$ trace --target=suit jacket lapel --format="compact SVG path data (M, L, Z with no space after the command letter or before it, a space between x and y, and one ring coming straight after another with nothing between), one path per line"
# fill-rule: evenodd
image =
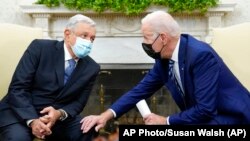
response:
M53 58L55 68L58 81L59 85L60 88L64 87L64 68L65 70L64 66L65 68L64 49L63 44L64 46L64 41L62 41L60 42L56 45L56 52L54 56L54 60Z
M179 64L179 68L180 76L182 84L184 91L185 94L185 85L184 81L185 83L184 78L186 77L184 77L185 61L186 43L186 39L182 36L181 35L180 44L178 56Z

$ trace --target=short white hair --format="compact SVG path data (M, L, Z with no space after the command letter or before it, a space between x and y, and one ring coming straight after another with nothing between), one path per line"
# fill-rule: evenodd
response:
M81 14L76 14L76 15L71 17L68 22L67 21L66 28L67 28L71 30L75 30L74 29L77 23L85 23L93 27L97 26L96 25L96 23L90 18Z
M179 37L181 33L181 30L179 25L175 19L174 21L174 19L171 15L166 12L162 11L154 11L154 12L147 14L141 21L142 24L149 24L152 28L156 35L154 36L158 35L156 33L166 32L167 33L172 37Z

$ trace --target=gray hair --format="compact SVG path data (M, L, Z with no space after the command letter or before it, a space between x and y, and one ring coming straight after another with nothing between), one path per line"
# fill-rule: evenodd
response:
M169 34L172 37L179 37L181 33L181 30L179 25L173 17L169 14L163 11L156 11L151 13L150 13L144 17L141 21L142 24L149 24L152 28L155 33L154 37L155 36L157 36L157 34L161 32L165 32Z
M66 23L66 28L71 29L69 30L74 30L74 29L76 25L76 24L82 22L80 23L85 23L93 27L97 26L96 25L96 23L90 18L81 14L78 14L70 18L67 24Z

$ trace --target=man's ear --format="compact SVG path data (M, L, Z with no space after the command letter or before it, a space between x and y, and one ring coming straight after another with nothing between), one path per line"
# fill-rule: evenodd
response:
M169 39L167 34L166 33L162 33L160 34L160 38L162 41L163 45L166 45Z
M70 30L66 28L64 31L64 35L65 39L68 39L70 34L71 34L71 31Z

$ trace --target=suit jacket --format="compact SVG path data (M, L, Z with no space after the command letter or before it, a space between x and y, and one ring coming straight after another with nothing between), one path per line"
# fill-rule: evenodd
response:
M25 121L29 119L34 119L39 117L39 111L48 106L52 106L57 109L62 108L68 113L69 117L73 117L81 113L86 104L97 75L100 69L100 66L88 56L85 57L79 60L76 67L67 83L64 86L64 72L65 68L64 51L64 41L48 40L34 40L32 42L24 53L19 63L18 64L9 87L8 94L4 97L0 103L0 127L14 123Z
M185 94L185 97L179 94L175 85L169 78L168 73L168 60L156 60L154 66L139 84L120 98L119 100L114 103L111 107L116 113L118 117L129 110L134 107L139 100L148 98L155 92L164 85L168 88L174 100L179 107L181 112L170 116L169 120L170 124L228 124L239 123L239 121L246 123L250 123L250 96L249 92L238 80L228 68L214 50L207 44L196 39L189 35L185 34L181 35L179 52L178 56L179 64L179 69L181 80Z

